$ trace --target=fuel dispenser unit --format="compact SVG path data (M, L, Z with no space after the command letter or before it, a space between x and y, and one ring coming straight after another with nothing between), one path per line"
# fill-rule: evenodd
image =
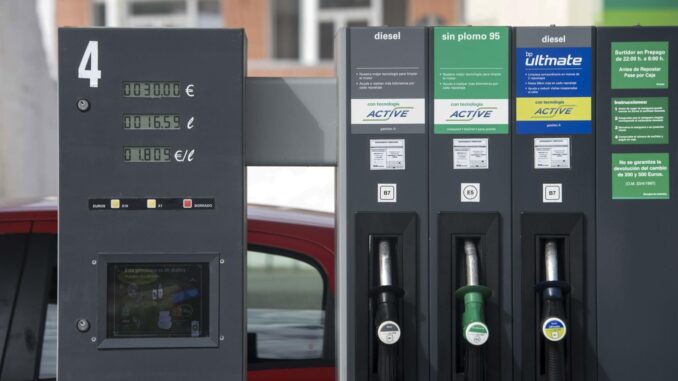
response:
M676 349L678 333L675 329L678 307L675 299L678 268L678 205L676 195L678 176L669 172L678 165L678 114L678 27L638 27L597 28L597 167L597 277L596 290L598 297L598 379L619 381L676 379L678 372Z
M425 28L355 28L342 29L336 40L339 112L337 187L337 250L338 292L338 374L341 381L415 381L428 379L428 307L427 173L427 36Z
M594 29L589 27L565 27L525 28L517 27L514 33L514 91L516 106L514 124L512 185L513 211L513 300L515 379L525 381L596 380L595 348L596 344L595 241L595 141L592 105L595 93L592 85L595 71L594 50Z
M59 381L122 380L244 380L246 375L244 276L245 267L245 208L243 146L243 97L245 66L245 38L243 30L135 29L63 29L59 30L59 55L60 155L58 377Z
M430 309L431 381L470 381L511 379L511 251L511 189L510 82L510 29L506 27L436 27L429 30L432 110L433 127L429 135L429 205Z

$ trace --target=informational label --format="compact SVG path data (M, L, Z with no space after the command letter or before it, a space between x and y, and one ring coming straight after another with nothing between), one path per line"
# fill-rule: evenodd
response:
M460 202L471 202L475 203L480 202L480 183L461 183L461 187L460 191L461 193Z
M669 199L669 192L670 184L669 177L670 173L669 164L669 153L612 153L612 198L617 200L630 199Z
M542 185L542 203L563 203L563 187L562 183L546 183Z
M426 34L425 28L385 28L360 28L350 29L348 37L350 41L347 68L350 96L350 112L351 134L397 134L426 133L427 67Z
M592 133L591 110L592 78L591 49L591 29L580 29L569 32L556 29L518 29L516 55L516 126L518 134L588 134Z
M546 319L543 323L542 330L543 336L548 340L554 342L560 341L565 338L567 331L566 325L563 320L554 317Z
M393 183L388 184L380 183L378 185L377 194L379 203L397 203L397 184Z
M489 338L489 329L484 323L480 322L473 322L466 327L465 332L465 337L468 343L476 346L480 346L486 343Z
M405 139L370 139L370 170L405 170Z
M434 35L434 134L507 134L509 121L509 37L508 27L435 27Z
M453 169L485 169L489 168L489 161L488 138L477 138L475 139L453 139Z
M611 42L611 85L612 89L663 89L668 88L669 66L669 45L667 41L652 41L648 42Z
M534 138L534 169L570 169L570 138Z
M377 332L379 338L381 342L388 345L392 345L398 342L400 338L401 334L401 330L398 324L392 321L385 321L379 325Z
M611 108L612 144L640 145L645 144L669 144L669 102L667 97L650 97L648 98L613 98Z

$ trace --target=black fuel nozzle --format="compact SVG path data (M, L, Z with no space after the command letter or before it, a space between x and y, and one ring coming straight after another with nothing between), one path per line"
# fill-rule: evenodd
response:
M399 313L398 304L403 292L394 284L394 270L391 245L390 240L385 239L378 241L378 285L373 292L374 302L374 322L378 345L377 364L378 381L398 381L398 345L401 335L401 331L399 323Z
M462 317L462 330L463 336L467 343L465 373L465 381L485 381L485 361L484 346L489 337L489 329L484 321L484 300L491 295L491 290L488 288L479 284L479 272L478 257L476 243L469 239L464 241L464 250L466 265L466 274L467 276L466 285L458 289L455 293L456 297L464 301L464 309Z
M544 255L545 276L546 280L537 285L537 292L541 293L542 301L542 315L541 330L544 340L545 373L547 381L562 381L566 380L565 369L565 340L567 333L567 325L565 319L564 297L570 290L569 284L559 280L558 251L556 241L548 240L545 245Z

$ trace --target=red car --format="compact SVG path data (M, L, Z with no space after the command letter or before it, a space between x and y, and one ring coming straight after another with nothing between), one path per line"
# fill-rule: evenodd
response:
M334 220L332 214L250 205L248 213L248 381L335 381L335 357ZM0 203L0 381L54 379L56 374L57 260L57 200L53 199Z

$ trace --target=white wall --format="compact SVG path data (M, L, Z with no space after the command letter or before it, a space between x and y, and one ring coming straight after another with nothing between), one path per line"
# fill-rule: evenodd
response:
M57 194L58 168L58 144L57 91L56 82L50 77L36 10L36 0L1 0L0 5L0 197L36 197Z

